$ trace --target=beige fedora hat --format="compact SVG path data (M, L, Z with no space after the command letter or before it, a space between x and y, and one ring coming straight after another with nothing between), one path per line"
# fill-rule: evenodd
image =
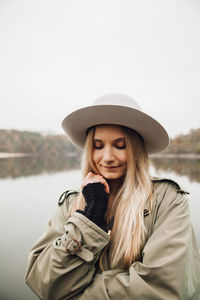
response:
M75 145L83 149L85 142L87 129L93 126L103 124L114 124L128 127L138 132L142 137L144 141L147 152L151 154L160 152L168 146L169 142L169 137L166 131L161 124L151 117L143 112L137 102L127 95L119 94L105 94L105 95L98 97L91 106L84 107L73 112L67 115L63 121L62 126L70 141Z

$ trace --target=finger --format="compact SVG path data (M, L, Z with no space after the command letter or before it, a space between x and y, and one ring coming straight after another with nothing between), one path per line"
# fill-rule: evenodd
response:
M106 193L109 194L110 193L110 189L108 184L106 180L104 178L104 182L103 185L104 183Z
M81 185L82 190L83 188L83 187L87 185L89 183L98 182L97 177L91 172L89 172L83 180L83 181Z
M101 175L96 175L92 173L90 174L92 174L91 177L92 182L100 182L104 185L106 193L108 194L110 193L110 189L108 184L104 177Z
M90 181L89 181L90 183L99 182L103 184L106 192L108 194L110 193L110 189L108 184L106 180L105 180L103 176L99 175L94 176L96 177L92 177Z
M100 175L96 175L97 178L99 178L99 181L105 186L105 190L109 195L110 190L109 186L107 182L104 177Z
M105 180L103 176L95 174L91 172L89 172L86 176L81 185L81 189L85 188L83 187L90 183L94 183L99 182L103 184L105 188L106 193L108 194L110 193L110 189L108 184L106 180Z

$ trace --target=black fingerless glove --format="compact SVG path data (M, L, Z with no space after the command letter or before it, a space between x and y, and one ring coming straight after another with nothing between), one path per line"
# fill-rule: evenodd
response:
M82 210L77 210L77 212L81 213L91 220L93 222L100 227L105 231L107 231L107 224L105 218L105 214L107 209L108 201L108 195L105 191L105 188L103 184L99 182L95 182L97 183L90 183L85 186L82 191L84 197L86 201L86 206L84 211Z

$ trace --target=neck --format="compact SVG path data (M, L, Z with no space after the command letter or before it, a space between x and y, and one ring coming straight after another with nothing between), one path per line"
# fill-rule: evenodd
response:
M115 201L115 197L121 186L123 182L123 179L121 178L119 179L111 180L107 180L108 183L110 188L110 192L108 204L107 211L107 220L108 222L111 221L114 216L113 205Z
M108 182L110 189L110 194L114 196L118 191L119 190L121 186L123 181L122 178L118 178L120 179L108 180L106 181Z

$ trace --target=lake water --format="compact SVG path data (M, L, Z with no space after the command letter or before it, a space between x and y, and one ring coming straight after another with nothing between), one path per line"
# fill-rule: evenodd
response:
M81 176L79 168L79 160L73 157L69 157L64 159L48 158L27 158L18 158L0 159L0 189L1 193L0 204L0 237L1 241L0 268L0 300L31 300L38 299L24 283L24 279L28 253L33 244L41 234L48 220L54 212L57 206L58 199L61 193L68 189L79 188L81 181ZM180 184L182 188L190 192L189 196L192 221L195 231L199 247L200 249L200 219L199 215L200 211L200 160L189 159L166 159L156 158L152 159L151 174L155 176L167 177L175 180Z

